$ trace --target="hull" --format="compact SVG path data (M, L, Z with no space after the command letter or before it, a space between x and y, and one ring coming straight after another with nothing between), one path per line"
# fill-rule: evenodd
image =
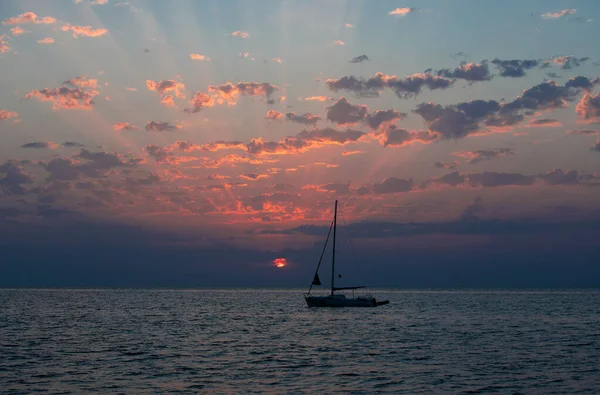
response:
M382 301L378 302L375 298L347 298L342 295L330 295L326 296L305 296L308 307L377 307L377 306L389 303L389 301Z

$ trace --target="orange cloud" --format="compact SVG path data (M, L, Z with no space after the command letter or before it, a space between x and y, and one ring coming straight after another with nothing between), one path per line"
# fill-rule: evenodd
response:
M346 151L342 152L342 156L348 156L352 155L361 154L365 152L359 150L355 150L353 151Z
M0 53L5 53L9 51L10 50L10 46L9 46L7 41L3 38L5 38L5 35L0 35Z
M310 97L306 97L302 100L307 101L315 101L324 102L331 98L329 98L326 96L312 96Z
M15 27L11 28L10 31L13 36L19 36L25 33L29 33L20 27L18 26Z
M266 174L246 173L248 174L242 174L237 177L247 180L252 180L254 181L262 179L269 178L270 176Z
M239 37L243 39L250 37L250 34L246 32L240 31L235 31L231 33L232 36Z
M52 44L56 41L53 38L47 37L46 38L39 40L38 41L39 44Z
M98 37L106 34L109 30L102 28L94 29L90 26L81 26L65 24L61 28L62 31L71 31L74 38L79 38L80 36L87 37Z
M275 110L272 109L268 111L266 117L267 119L276 120L281 120L284 116L285 115Z
M173 95L167 95L161 98L161 104L162 104L167 107L174 107L175 105L173 98Z
M396 8L395 10L388 12L388 16L389 15L400 17L404 16L408 14L416 11L416 9L414 8L407 7L403 7L401 8Z
M0 120L6 120L12 117L17 117L18 115L18 113L6 110L4 110L0 109Z
M354 26L353 24L347 23L344 25L344 27L349 28L353 28Z
M56 110L63 109L78 109L91 110L94 103L94 97L100 93L96 90L90 89L60 87L62 88L46 88L32 91L25 95L25 99L35 98L40 101L49 101L53 103L52 109Z
M190 59L195 60L209 60L211 59L203 55L199 54L195 53L197 54L190 54Z
M75 77L64 82L64 84L66 84L77 87L88 88L97 88L98 84L98 80L96 79L88 79L87 80L85 76L81 77Z
M182 83L174 80L164 80L160 81L146 80L146 85L149 90L157 92L163 94L170 92L174 92L176 97L185 98L184 90L186 86Z
M600 123L600 92L594 95L586 92L576 107L576 111L579 116L585 120L584 123Z
M205 93L201 92L196 92L192 98L189 103L192 105L192 108L187 108L183 111L194 113L201 111L204 108L209 108L215 106L215 101L212 97Z
M342 41L340 40L336 40L332 42L334 43L332 44L342 46L346 44Z
M13 25L30 23L39 24L51 24L56 23L56 19L48 16L40 18L33 12L26 12L17 16L6 19L1 22L5 25Z
M113 130L117 131L122 130L137 130L138 128L128 122L118 122L113 125Z

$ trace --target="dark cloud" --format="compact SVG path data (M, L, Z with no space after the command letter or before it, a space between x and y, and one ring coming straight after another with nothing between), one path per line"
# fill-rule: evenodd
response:
M60 87L61 88L47 88L31 91L25 95L25 99L35 98L40 101L49 101L53 103L52 109L56 110L63 109L78 109L91 110L94 104L94 97L99 94L99 90L92 89Z
M320 116L315 114L307 113L300 115L295 114L294 112L290 112L285 115L286 119L290 121L307 125L316 125L317 123L321 118Z
M49 180L75 180L84 177L96 178L103 177L108 170L115 168L133 167L142 161L138 158L128 158L123 155L104 152L92 152L82 148L79 154L73 156L73 158L65 158L57 157L47 162L39 162L39 165L49 173Z
M74 142L68 141L69 142L65 142L61 145L64 147L72 148L74 147L78 148L85 147L83 146L85 145Z
M450 169L454 169L461 163L454 161L452 162L437 162L433 165L438 168Z
M391 177L386 179L381 183L375 183L373 186L373 193L378 194L401 193L405 192L409 192L413 187L413 180L400 179L395 177Z
M339 125L355 124L364 120L367 115L369 108L365 105L353 105L344 97L342 97L332 105L327 107L327 119Z
M535 181L535 177L514 173L506 173L490 172L463 174L457 172L453 172L440 177L432 177L423 184L423 188L425 188L432 184L456 186L463 185L468 185L472 187L489 187L512 186L528 186L533 185Z
M600 84L600 79L599 77L592 79L582 76L571 77L565 84L565 87L570 88L581 88L589 91L595 85Z
M584 135L600 135L600 130L584 129L578 129L580 130L576 130L568 131L567 134Z
M538 177L546 184L551 185L574 185L579 183L578 171L573 170L565 172L561 169L553 169L553 170L542 174Z
M326 83L330 90L335 91L346 90L354 92L360 97L369 97L378 96L379 92L386 88L393 90L399 98L406 98L414 96L420 93L424 87L431 90L448 88L452 85L453 80L427 73L418 73L402 78L388 75L378 72L374 76L367 79L359 78L352 76L346 76L339 79L327 79Z
M367 55L363 55L365 54L358 56L353 58L353 59L348 62L350 63L360 63L364 61L368 61L370 60Z
M501 148L503 149L489 150L482 150L466 151L454 153L454 155L467 159L469 164L474 164L482 161L489 160L494 158L507 156L515 154L510 148Z
M525 71L533 68L539 65L539 61L531 59L532 60L501 60L497 58L492 60L492 64L496 65L500 70L500 76L505 77L521 77L525 76Z
M383 124L387 124L394 123L399 120L403 119L406 115L405 113L401 113L392 109L387 110L377 110L367 114L365 121L366 123L371 129L376 130Z
M27 190L22 185L32 184L34 180L32 175L25 173L23 165L21 162L14 160L9 160L0 165L0 174L5 174L0 177L0 190L7 195L22 195L27 193Z
M427 143L437 140L439 136L428 131L409 131L395 127L390 127L381 134L380 139L384 147L400 147L414 142Z
M147 131L155 131L159 132L168 131L173 131L179 129L175 126L171 125L167 122L160 122L150 121L150 122L146 124L145 129Z
M28 143L21 145L21 148L33 148L37 149L46 148L53 148L57 146L57 144L50 142L30 142L32 143Z
M462 79L473 82L478 81L486 81L491 79L488 65L485 61L479 64L463 62L460 66L454 69L443 69L438 71L436 75L448 78Z
M571 68L580 66L583 63L589 60L591 58L587 57L578 58L571 56L561 56L553 59L553 62L558 65L559 65L561 69L571 69Z
M544 118L540 119L534 120L529 124L537 126L546 125L551 125L555 124L560 121L553 119L547 118Z
M151 157L158 162L169 162L174 159L173 153L166 148L155 145L150 144L143 148L148 154Z

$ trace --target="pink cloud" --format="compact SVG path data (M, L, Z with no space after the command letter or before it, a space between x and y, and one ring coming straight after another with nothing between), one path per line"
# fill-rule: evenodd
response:
M407 7L403 7L401 8L397 8L389 12L388 11L388 15L396 16L398 17L402 17L408 14L416 11L416 9L414 8Z
M39 44L52 44L56 41L53 38L47 37L46 38L39 40L38 41Z
M94 97L100 93L96 90L90 89L61 87L59 88L46 88L38 90L34 90L25 95L26 99L35 98L40 101L49 101L53 103L52 109L56 110L63 109L78 109L91 110L94 103Z
M190 54L190 59L195 60L209 60L211 59L203 55L195 53L196 54Z
M231 33L232 36L239 37L243 39L249 38L250 36L250 34L246 32L242 31L235 31Z
M80 36L87 37L99 37L108 33L108 30L103 28L94 29L90 26L81 26L65 24L61 28L62 31L71 31L74 38L79 38Z
M346 44L341 40L336 40L334 41L333 42L334 45L344 46Z
M272 120L281 120L284 116L284 114L272 109L267 112L266 118Z
M0 53L5 53L9 51L11 49L8 43L5 39L5 35L0 35Z
M571 15L576 13L576 9L564 9L562 10L553 12L549 12L542 14L541 15L542 18L547 19L556 19L564 17L568 15Z
M157 92L163 94L170 92L174 92L176 97L185 98L185 94L183 92L186 86L182 83L174 80L164 80L160 81L146 80L146 85L149 90Z
M18 115L18 113L6 110L0 109L0 120L5 120L9 119L13 117L17 117Z
M98 84L98 80L96 79L88 79L87 80L85 76L81 77L75 77L64 82L64 84L65 84L77 87L86 88L97 88Z
M28 31L26 31L20 27L18 26L11 28L10 31L13 36L19 36L25 33L28 33Z
M161 104L162 104L166 107L174 107L175 105L173 98L173 95L165 95L165 96L161 98Z
M586 92L576 107L576 111L580 118L583 118L585 123L600 123L600 93L595 94L591 94L588 92Z
M113 125L113 130L117 131L124 130L137 130L138 128L128 122L118 122Z
M13 25L30 23L39 24L51 24L56 23L56 19L48 16L40 18L33 12L26 12L17 16L6 19L1 22L5 25Z

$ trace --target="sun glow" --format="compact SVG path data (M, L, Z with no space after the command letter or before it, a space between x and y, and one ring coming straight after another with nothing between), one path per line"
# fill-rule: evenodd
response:
M286 258L277 258L273 260L273 265L277 268L282 268L286 266L287 265L287 261Z

